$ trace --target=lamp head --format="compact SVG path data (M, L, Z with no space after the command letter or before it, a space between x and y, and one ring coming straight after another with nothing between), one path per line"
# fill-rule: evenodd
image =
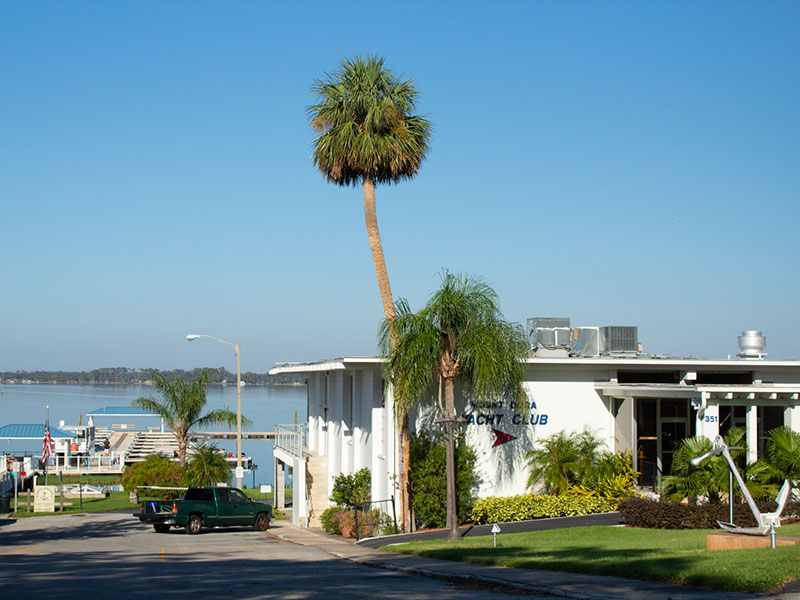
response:
M192 341L200 337L199 335L195 334L190 334L186 336L187 341Z

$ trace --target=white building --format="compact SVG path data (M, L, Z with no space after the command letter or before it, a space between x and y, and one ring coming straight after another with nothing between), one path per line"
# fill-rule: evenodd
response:
M675 444L686 436L701 435L711 438L733 426L746 426L748 455L753 461L764 452L764 432L784 424L800 432L800 361L764 360L763 347L744 349L745 357L736 359L669 358L622 351L612 355L574 356L575 344L571 348L535 347L535 355L527 360L525 386L531 406L529 412L517 410L513 403L503 399L480 409L462 401L457 412L466 419L465 438L478 451L479 497L524 494L528 475L523 455L539 440L561 430L580 431L587 426L602 437L611 451L631 450L642 486L653 486L660 472L668 473ZM313 524L326 507L335 476L368 467L372 474L372 499L383 500L397 494L398 448L391 393L383 386L383 361L378 357L352 357L313 362L276 365L269 373L302 373L308 376L308 416L306 445L292 452L276 445L276 485L282 489L284 465L293 466L295 503L294 519L297 524ZM437 409L430 408L412 415L413 430L436 428Z

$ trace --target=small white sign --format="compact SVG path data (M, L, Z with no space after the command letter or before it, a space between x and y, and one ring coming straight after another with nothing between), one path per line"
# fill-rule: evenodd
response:
M56 486L49 486L39 485L41 486L36 486L34 494L34 512L55 512L55 504Z
M273 492L272 491L272 485L268 484L264 485L263 483L260 487L260 492L265 494Z
M244 471L243 467L240 466L235 468L235 477L238 479L242 479L244 475Z
M493 525L491 529L491 533L496 534L501 532L501 530L499 526L495 523Z

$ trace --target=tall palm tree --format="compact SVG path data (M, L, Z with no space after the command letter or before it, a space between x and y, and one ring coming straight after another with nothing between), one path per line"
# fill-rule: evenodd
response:
M459 379L464 391L478 402L500 397L511 397L520 402L526 401L523 387L524 363L528 348L527 339L521 327L503 320L496 293L483 279L444 271L442 277L441 288L434 293L421 311L413 313L405 300L398 301L396 316L382 325L379 343L386 358L386 380L392 385L396 405L406 413L419 400L428 396L435 384L443 385L444 405L439 405L451 427L455 416L455 381ZM454 492L448 494L448 525L453 535L457 526L455 508L450 501L455 496L455 472L447 469L448 488ZM453 465L452 436L448 435L448 464Z
M196 486L203 486L214 485L218 483L229 483L231 476L231 469L225 458L224 453L214 444L202 444L195 447L186 467L185 476L187 485Z
M318 101L307 109L312 128L319 133L313 144L313 162L329 182L342 186L362 184L365 222L385 318L389 322L394 318L394 304L378 227L375 203L375 183L394 183L415 177L428 150L433 125L425 118L414 114L417 94L413 81L399 79L385 65L384 59L374 55L342 60L338 71L313 84L312 89ZM407 417L398 412L402 453L400 473L401 505L404 527L408 525L407 478L406 470L410 460L410 441Z
M237 414L227 409L216 409L203 416L201 414L207 401L205 389L208 383L209 373L204 371L196 380L187 383L176 377L170 381L160 374L155 375L154 384L161 398L138 398L132 402L132 406L148 410L159 415L174 433L178 444L178 457L181 464L185 465L189 440L189 432L192 427L213 424L224 424L234 428L236 423ZM243 418L243 423L248 420Z

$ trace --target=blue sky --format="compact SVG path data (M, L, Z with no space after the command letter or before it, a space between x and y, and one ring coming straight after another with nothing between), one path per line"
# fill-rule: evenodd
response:
M497 290L507 319L568 315L574 325L637 325L646 352L721 358L736 352L736 336L744 329L763 329L770 358L800 358L796 243L800 181L800 5L793 2L188 2L7 2L0 3L0 245L3 285L0 297L0 370L87 369L108 366L183 368L206 365L236 367L230 348L209 341L187 344L186 333L206 333L242 343L243 369L264 371L276 362L374 354L382 312L364 227L360 189L329 186L312 166L306 106L314 101L309 87L345 57L379 53L396 72L416 81L420 111L436 124L431 152L416 180L377 188L378 214L393 292L420 307L436 286L441 268L483 275Z

